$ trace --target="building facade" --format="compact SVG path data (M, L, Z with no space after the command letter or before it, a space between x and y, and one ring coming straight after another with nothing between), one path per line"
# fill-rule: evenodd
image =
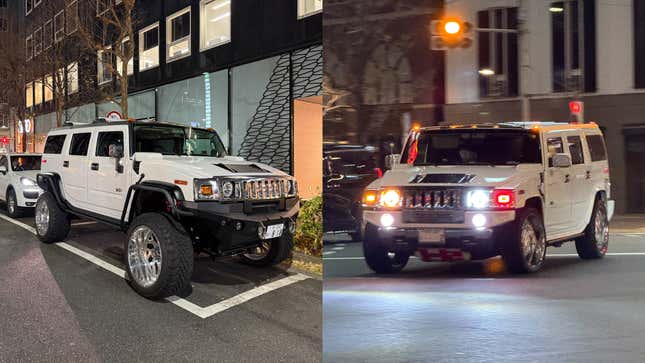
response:
M584 120L597 122L604 131L609 153L613 197L617 202L617 212L645 212L645 173L642 167L645 160L645 68L640 66L645 60L645 0L613 0L609 1L589 0L530 0L455 0L446 2L445 15L467 19L477 28L525 29L521 34L480 32L473 35L473 44L470 48L446 51L445 118L448 122L493 122L519 120L526 114L531 121L568 121L570 117L568 103L573 100L584 101Z
M154 117L159 120L215 129L231 152L256 161L265 162L283 170L294 171L294 130L299 124L318 123L310 112L296 112L301 102L318 105L322 116L322 0L138 0L136 4L134 57L128 64L129 83L128 118ZM80 38L71 14L100 13L105 10L103 0L68 0L58 3L58 10L47 9L43 0L23 0L28 5L21 15L24 20L25 44L34 61L47 51L47 44L69 41L70 66L66 67L66 103L65 120L71 122L90 122L111 112L121 112L116 103L105 101L107 95L114 94L118 89L118 82L105 63L119 66L119 60L107 57L100 51L95 54L74 50ZM56 125L53 97L46 87L48 76L45 71L26 85L26 103L32 111L34 124L33 150L40 151L47 130Z

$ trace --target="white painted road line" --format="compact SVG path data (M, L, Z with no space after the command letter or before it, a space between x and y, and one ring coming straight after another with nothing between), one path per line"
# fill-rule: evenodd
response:
M246 302L250 300L278 289L310 278L306 275L298 273L267 284L259 286L234 296L230 298L206 307L201 307L185 299L175 296L168 297L166 300L179 307L203 319L207 318L222 312ZM126 271L82 250L63 242L52 244L66 250L126 280L128 279ZM35 235L36 231L33 227L8 217L0 213L1 218L22 228L30 232Z
M606 256L645 256L645 252L617 252L615 253L607 253ZM323 261L328 260L364 260L364 257L360 256L361 257L323 257ZM578 257L578 255L574 253L566 254L568 253L562 253L558 254L547 254L546 257ZM410 258L418 258L415 256L410 256Z
M327 251L322 253L324 254L322 255L329 255L334 254L337 252L335 251Z

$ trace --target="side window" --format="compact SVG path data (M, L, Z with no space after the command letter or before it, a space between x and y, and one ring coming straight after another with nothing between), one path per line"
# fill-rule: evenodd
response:
M8 170L8 163L7 158L6 156L2 156L1 158L0 156L0 166L5 166Z
M120 131L116 132L100 132L97 140L96 157L109 157L109 149L110 145L115 145L119 146L124 147L124 136L123 132Z
M52 135L47 138L46 143L44 149L44 154L61 154L66 137L66 135Z
M567 139L572 161L572 165L584 164L584 156L583 152L582 143L580 136L567 136Z
M598 161L607 160L606 150L604 141L601 135L587 135L586 138L589 149L592 162Z
M547 139L547 148L549 167L552 167L552 157L556 154L560 153L564 153L564 149L562 139L561 137L551 137Z
M91 133L80 133L73 135L69 151L69 155L87 156L87 153L91 137Z

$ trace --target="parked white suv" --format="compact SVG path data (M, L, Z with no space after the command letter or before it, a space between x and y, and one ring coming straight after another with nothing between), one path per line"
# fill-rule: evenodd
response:
M547 246L560 246L563 242L574 240L579 257L586 259L602 258L607 251L609 234L608 225L613 214L614 204L610 197L610 181L606 150L602 134L596 124L536 123L518 122L480 125L415 128L408 137L401 155L388 156L392 169L368 186L363 197L364 256L369 267L380 274L400 271L407 263L410 255L415 254L423 261L442 261L477 260L502 255L508 269L514 272L533 272L539 270L544 262Z
M33 209L40 194L42 192L36 183L36 176L41 167L41 154L7 153L5 154L0 154L0 199L6 203L8 215L13 218L17 218L23 216L28 210Z
M133 288L144 297L161 298L176 294L189 285L193 267L193 252L205 252L213 256L239 255L243 263L262 266L276 264L290 257L299 203L296 180L288 175L270 166L227 155L219 136L215 131L153 121L109 122L98 120L92 124L61 127L49 132L42 160L43 170L38 176L38 184L46 191L38 200L35 216L37 234L43 242L49 243L63 240L70 230L70 216L82 216L117 226L128 232L125 244L125 265Z

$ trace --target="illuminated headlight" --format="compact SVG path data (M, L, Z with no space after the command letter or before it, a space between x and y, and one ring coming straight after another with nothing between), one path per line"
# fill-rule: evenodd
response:
M21 177L20 180L21 184L25 186L36 186L37 184L35 181L29 178L23 177Z
M217 200L220 198L220 194L217 182L214 180L195 180L194 185L195 200Z
M478 209L484 209L489 207L490 201L490 191L486 190L472 190L467 192L466 197L466 204L467 208Z
M482 214L475 214L472 218L472 222L473 226L477 228L481 228L485 226L487 221L486 217Z
M392 208L400 207L402 203L402 198L401 194L398 190L390 189L381 192L380 201L381 206Z
M222 193L225 198L230 198L233 196L234 190L234 185L233 183L229 181L225 181L222 185Z
M393 225L394 221L394 217L390 214L386 214L388 213L384 214L383 214L380 219L381 225L384 227L389 227Z

